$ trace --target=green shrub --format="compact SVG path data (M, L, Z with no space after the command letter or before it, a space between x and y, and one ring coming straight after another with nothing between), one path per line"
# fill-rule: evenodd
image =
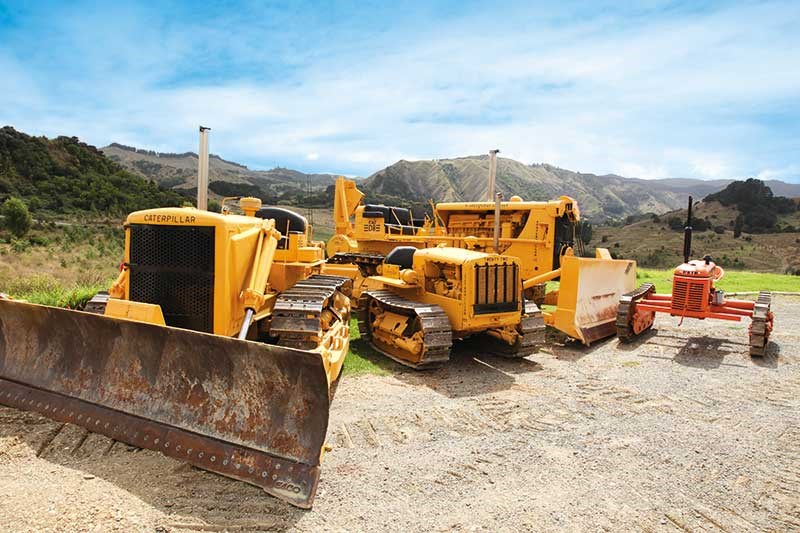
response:
M13 252L18 253L23 253L27 251L30 247L30 242L24 239L12 239L11 244L11 248Z
M12 197L5 201L0 209L0 213L4 216L4 226L13 234L18 238L25 236L32 226L32 218L25 203L18 198Z
M31 245L36 246L48 246L51 244L51 240L48 237L40 235L31 235L28 239Z

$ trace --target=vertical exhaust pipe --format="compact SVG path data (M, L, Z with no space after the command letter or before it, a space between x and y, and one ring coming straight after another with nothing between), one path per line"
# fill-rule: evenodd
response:
M692 208L693 200L691 196L689 198L687 219L685 227L684 240L684 246L683 250L684 256L684 263L688 263L691 255L692 229L691 223L692 213Z
M494 222L494 240L493 244L495 253L499 254L499 247L500 229L501 225L500 222L501 204L503 197L502 193L496 193L495 199Z
M208 187L209 177L209 162L208 133L211 129L200 125L199 129L200 137L199 141L198 164L197 195L197 208L201 210L207 210Z
M494 201L495 192L496 170L496 164L497 154L501 150L495 149L489 151L490 161L490 173L489 177L488 200L490 201Z

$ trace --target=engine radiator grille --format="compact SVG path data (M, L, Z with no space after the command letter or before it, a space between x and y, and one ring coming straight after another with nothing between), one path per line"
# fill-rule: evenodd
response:
M160 305L167 325L196 331L213 332L214 286L214 227L191 227L156 225L132 224L130 228L130 300Z
M694 282L677 279L673 279L672 309L678 311L689 311L702 312L703 308L704 298L706 293L705 284L702 282Z
M516 311L520 307L517 296L520 284L517 264L505 264L501 265L475 265L475 296L474 311L475 315Z

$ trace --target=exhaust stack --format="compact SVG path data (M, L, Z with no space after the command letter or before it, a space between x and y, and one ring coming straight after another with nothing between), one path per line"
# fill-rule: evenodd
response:
M488 198L489 202L494 200L495 192L496 170L496 161L497 155L500 151L499 149L489 150L490 162L490 174L489 179Z
M684 263L688 263L691 255L692 229L691 222L692 212L692 208L693 200L691 196L689 198L687 219L685 227L684 240L684 246L683 250L684 256Z
M494 253L500 254L499 247L500 229L501 225L500 222L501 204L503 197L502 193L497 193L495 197L494 224L494 243L493 241L494 248Z
M200 137L199 141L198 164L197 195L197 208L201 210L207 210L208 185L209 181L209 162L208 133L211 129L207 127L199 126Z

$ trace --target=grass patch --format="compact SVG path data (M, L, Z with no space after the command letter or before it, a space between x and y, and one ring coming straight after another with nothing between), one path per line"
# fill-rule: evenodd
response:
M80 308L96 293L107 288L108 284L75 284L66 286L50 276L33 276L35 277L18 280L2 287L3 292L6 292L14 298L28 301L34 303L59 307Z
M714 285L727 292L755 292L765 290L784 292L800 292L800 277L796 276L781 274L726 270L723 279ZM637 280L639 284L649 282L654 283L659 293L669 293L672 289L672 282L673 270L637 269Z
M44 275L21 279L3 285L0 289L14 298L38 304L75 309L83 307L87 301L99 291L107 289L110 283L95 282L97 283L64 285L53 277Z
M373 349L366 341L361 339L358 328L357 319L351 318L350 348L344 366L344 375L351 376L366 374L381 375L387 375L396 371L399 365Z

